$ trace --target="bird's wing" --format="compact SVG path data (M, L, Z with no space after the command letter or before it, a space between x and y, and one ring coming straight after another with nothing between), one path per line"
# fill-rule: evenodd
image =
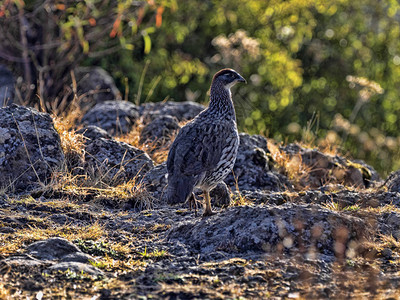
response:
M187 176L194 176L199 175L214 168L220 160L226 141L229 130L226 128L228 124L222 123L216 123L211 122L197 126L198 123L191 123L183 127L171 147L167 163L168 171L172 173L178 172Z

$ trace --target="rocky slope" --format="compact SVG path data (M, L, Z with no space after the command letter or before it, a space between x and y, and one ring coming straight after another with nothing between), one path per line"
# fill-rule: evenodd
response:
M25 107L13 105L0 109L0 298L27 298L45 299L68 298L125 299L165 298L169 299L240 298L350 298L395 297L400 290L398 276L400 257L400 172L395 172L384 182L370 165L329 154L295 144L278 147L261 136L240 133L240 147L233 173L212 194L214 208L219 213L204 219L184 205L172 207L163 203L163 192L167 183L165 161L168 147L182 124L196 115L204 107L188 102L182 104L170 102L138 106L119 100L97 101L78 124L78 132L55 129L50 116Z

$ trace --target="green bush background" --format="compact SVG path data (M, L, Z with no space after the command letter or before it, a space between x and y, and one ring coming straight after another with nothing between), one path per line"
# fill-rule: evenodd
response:
M193 100L203 103L207 103L207 93L212 76L219 68L228 67L235 68L248 80L248 84L235 87L234 95L240 130L252 133L259 133L283 142L301 141L316 146L336 146L343 155L365 160L372 165L383 175L400 168L400 132L399 114L400 102L398 98L400 78L400 6L396 0L377 1L373 0L356 1L340 0L325 1L319 0L271 0L267 1L245 0L170 0L166 1L146 1L142 15L136 13L126 14L120 26L133 27L134 34L119 34L120 49L111 55L91 57L86 55L80 64L101 66L111 73L123 93L129 84L129 100L135 102L140 88L140 78L144 74L143 89L141 101L161 101L167 98L177 101ZM111 1L107 9L116 10L130 1ZM89 55L92 50L92 43L85 44L80 41ZM111 42L118 38L109 38L109 27L103 37ZM104 1L87 0L80 2L97 4ZM65 25L66 19L59 18L60 26ZM98 49L107 49L108 45L104 43ZM137 22L142 16L144 21Z

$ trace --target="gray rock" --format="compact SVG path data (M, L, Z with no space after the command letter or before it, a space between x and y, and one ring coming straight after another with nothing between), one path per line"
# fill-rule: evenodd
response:
M52 222L60 224L72 223L74 220L66 215L64 214L53 214L49 216L49 218Z
M400 192L400 170L391 173L388 177L385 182L385 186L387 187L388 191L393 192Z
M44 264L45 263L35 258L25 254L23 254L21 255L12 256L0 261L0 270L1 268L1 264L4 264L11 267L37 267Z
M153 168L148 172L146 174L144 177L142 182L146 188L148 192L150 192L155 199L161 199L163 194L165 190L165 188L168 182L167 177L168 171L167 173L166 163L165 163L158 165Z
M212 200L212 204L213 206L222 207L228 207L231 203L231 201L230 192L227 186L224 182L220 182L210 193L210 196Z
M205 109L203 105L193 102L189 101L183 102L178 102L169 101L165 102L151 103L146 103L140 106L139 111L145 122L148 123L153 120L161 116L169 115L174 117L180 122L186 120L190 120L197 116L201 111Z
M67 240L63 238L56 237L54 238L50 238L46 240L35 242L29 245L27 249L28 254L42 260L57 260L62 258L69 254L73 254L81 252L79 248L75 245Z
M270 163L268 155L269 151L267 145L267 141L264 137L257 135L249 135L241 132L240 137L240 142L236 161L233 170L234 174L229 174L225 180L225 183L235 190L238 185L239 190L259 190L282 191L292 187L291 184L286 177L271 170L269 165Z
M297 144L289 144L289 145L279 148L291 158L294 157L299 157L299 163L303 163L309 170L307 176L301 179L301 185L309 187L316 188L326 184L338 183L350 186L365 187L369 187L375 182L380 180L379 174L370 166L361 161L351 161L337 155L331 155L323 153L315 149L304 148Z
M96 259L89 255L85 253L80 252L76 252L76 253L69 254L63 257L62 256L61 262L77 262L89 264L92 262L96 262Z
M97 126L93 125L89 125L76 131L76 133L81 134L86 138L89 140L92 140L100 138L111 139L112 137L108 132L101 128Z
M322 255L344 255L348 245L358 244L368 236L368 224L362 219L334 212L315 205L304 205L287 204L280 206L248 206L232 207L211 217L186 221L182 225L174 227L168 235L170 241L176 240L188 245L195 251L203 254L218 251L222 251L230 253L271 253L293 251L305 251L315 256ZM356 243L350 243L351 239ZM338 248L341 252L337 253Z
M0 227L0 233L14 233L16 230L14 228L7 226L2 226L4 227Z
M61 145L60 138L54 127L53 122L49 114L39 112L34 109L20 106L13 104L4 108L0 108L0 187L6 187L13 188L15 192L22 192L35 189L48 182L54 170L62 166L64 162L64 156Z
M106 131L111 135L116 136L128 133L139 117L138 107L131 102L116 100L114 101L105 101L97 104L85 114L81 121L85 126L92 125L98 126Z
M386 235L391 236L392 236L398 241L400 241L400 214L396 212L385 212L380 215L378 219L379 221L379 231Z
M46 270L49 274L49 272L60 271L64 272L68 271L77 273L79 275L84 275L86 274L94 276L104 276L104 273L99 269L91 265L86 264L78 262L61 262L50 267Z
M128 180L135 178L139 179L153 167L153 163L149 156L143 151L123 142L113 140L109 140L102 138L90 141L87 146L85 155L86 167L93 177L94 178L101 178L102 181L112 185L115 185Z
M140 143L142 144L146 143L150 143L155 146L159 146L164 144L167 142L171 141L171 136L177 133L180 128L177 118L167 115L164 116L161 116L152 121L145 126L142 130L140 136Z
M0 108L4 106L9 105L13 103L15 91L14 84L14 80L13 75L9 69L4 65L0 65Z
M80 105L85 109L90 108L99 103L109 100L121 99L121 94L116 86L112 77L103 69L99 67L80 67L75 70L75 74L77 78L78 94L83 96Z

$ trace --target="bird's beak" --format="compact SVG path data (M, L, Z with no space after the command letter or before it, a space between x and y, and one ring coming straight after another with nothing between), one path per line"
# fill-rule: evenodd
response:
M247 83L247 82L241 75L237 74L238 75L237 82L242 82Z

